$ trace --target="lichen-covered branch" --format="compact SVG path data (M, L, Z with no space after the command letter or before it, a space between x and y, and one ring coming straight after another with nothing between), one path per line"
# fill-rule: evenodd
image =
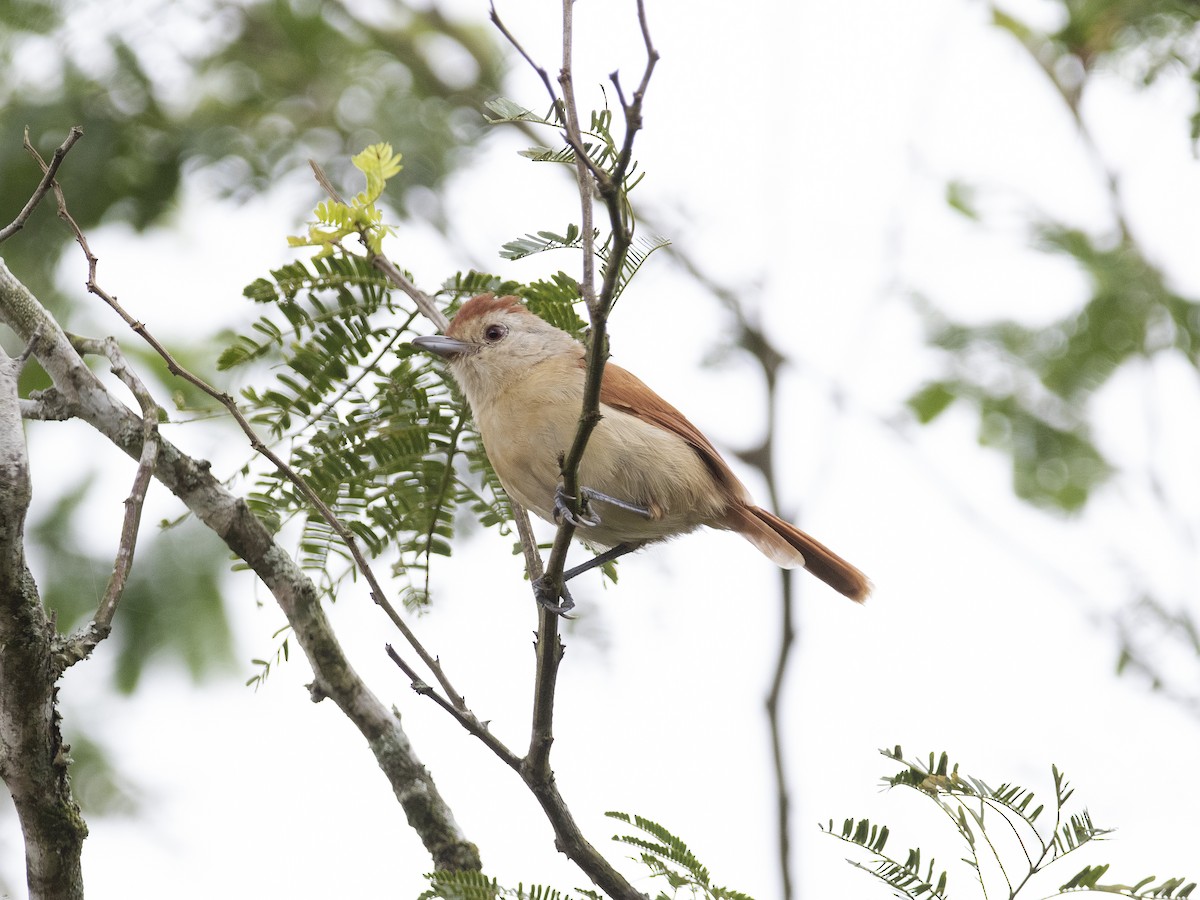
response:
M67 747L63 744L56 707L56 672L50 662L55 629L43 609L36 585L26 565L24 550L24 523L32 491L17 392L18 362L0 350L0 775L13 797L25 841L27 881L31 900L83 898L81 852L87 829L71 793L67 772Z

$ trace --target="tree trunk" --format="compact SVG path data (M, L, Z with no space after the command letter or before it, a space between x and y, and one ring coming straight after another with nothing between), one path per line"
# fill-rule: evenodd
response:
M56 670L52 662L54 627L46 615L24 557L23 528L31 494L29 468L16 389L20 363L0 350L0 774L12 794L24 836L30 900L67 900L84 897L80 854L87 829L69 788L67 749L62 742L56 703Z

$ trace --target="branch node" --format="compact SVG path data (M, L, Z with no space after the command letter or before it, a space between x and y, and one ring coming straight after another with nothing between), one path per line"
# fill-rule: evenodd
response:
M27 362L36 350L36 347L42 336L44 323L39 322L20 355L16 358L18 373L22 371Z

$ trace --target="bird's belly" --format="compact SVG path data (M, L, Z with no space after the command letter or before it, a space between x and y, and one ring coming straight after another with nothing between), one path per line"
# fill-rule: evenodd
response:
M600 517L600 525L580 528L576 535L587 542L601 547L657 541L694 530L719 518L726 504L702 460L690 444L677 435L622 412L604 406L603 417L590 438L579 472L579 485L648 511L646 516L599 500L591 502L590 512ZM578 423L577 417L561 417L561 422L548 417L517 431L500 423L479 422L486 450L499 479L511 497L543 519L552 522L556 490L561 480L560 459L569 451Z

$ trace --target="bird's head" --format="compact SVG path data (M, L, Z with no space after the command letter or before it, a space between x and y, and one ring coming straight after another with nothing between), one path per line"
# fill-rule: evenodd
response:
M443 335L419 337L411 341L414 346L434 353L448 360L455 378L463 389L472 405L515 381L526 377L536 365L560 355L575 359L581 356L582 346L568 334L533 314L514 296L497 297L489 293L476 296L462 305Z

